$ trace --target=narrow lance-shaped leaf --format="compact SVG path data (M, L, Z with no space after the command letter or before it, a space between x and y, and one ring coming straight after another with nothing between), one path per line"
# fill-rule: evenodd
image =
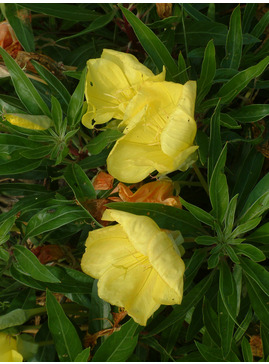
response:
M65 314L61 306L51 292L47 290L46 298L47 296L46 304L48 316L48 323L60 361L75 361L76 357L82 350L82 346L79 337L75 328L69 319Z
M222 145L220 133L220 104L218 104L210 120L210 135L209 146L208 167L208 183L210 182L213 171L222 149Z
M145 50L152 59L156 65L160 73L165 65L167 72L167 81L178 81L178 68L175 62L170 53L165 46L161 41L153 32L150 28L149 28L139 19L131 12L123 7L124 6L119 5L125 17L132 27L138 39Z
M31 82L23 71L8 53L4 49L0 47L0 53L11 76L11 78L17 94L24 105L31 114L37 115L41 115L43 114L50 117L50 112L46 104Z
M16 4L10 4L4 4L4 10L6 17L8 21L15 33L20 43L23 47L26 52L35 52L35 45L33 32L31 26L30 17L30 13L25 9Z
M216 69L215 50L213 40L210 40L206 48L204 53L204 57L202 65L201 73L200 77L197 82L197 105L199 105L209 91L212 85L212 82L215 76Z
M45 266L41 264L36 256L29 250L26 247L18 245L14 247L14 255L18 263L20 268L25 274L29 275L33 278L43 282L55 283L59 283L61 281L51 273Z
M227 145L226 143L221 153L213 171L209 187L209 193L210 199L213 209L212 213L221 223L223 219L229 204L229 194L227 182L225 174L223 172L226 160L227 149Z
M221 67L225 67L229 68L238 69L241 61L242 47L243 41L242 36L241 19L240 4L234 10L231 16L229 30L227 35L226 46L226 55L221 64Z
M85 67L82 72L80 80L74 92L71 97L67 112L67 116L68 124L74 126L80 121L81 112L84 99L85 84L86 78L86 73L87 71Z
M240 262L242 266L244 273L248 276L254 281L255 281L258 286L263 290L265 294L269 295L269 273L263 266L245 258L240 258Z

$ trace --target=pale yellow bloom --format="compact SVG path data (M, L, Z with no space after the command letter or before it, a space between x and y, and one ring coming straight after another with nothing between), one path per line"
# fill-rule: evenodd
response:
M162 231L152 219L146 216L140 216L121 211L111 210L106 210L102 220L117 221L117 225L110 226L89 232L88 238L86 242L86 250L82 258L81 267L84 272L98 280L98 293L101 298L114 305L125 308L130 316L141 325L146 325L148 319L162 304L167 305L181 304L183 292L183 277L185 266L178 249L171 235L167 231Z
M1 332L0 333L0 362L22 362L23 358L21 354L17 351L17 341L11 336L5 333Z
M118 140L109 155L107 161L108 172L114 177L123 182L132 183L140 182L155 170L162 174L166 174L178 169L184 171L197 159L196 152L198 146L193 145L197 129L196 123L194 119L194 112L196 92L196 81L189 81L183 85L171 82L156 82L146 81L140 88L136 96L133 97L126 110L122 124L125 128L124 133L126 134Z
M101 58L91 59L87 62L88 73L87 73L85 94L88 106L87 113L83 116L82 123L89 128L93 128L93 118L96 124L102 124L107 122L113 118L122 120L127 106L131 99L136 95L137 89L143 82L149 79L153 81L163 81L165 78L165 71L156 76L145 66L139 62L135 56L125 53L107 49L104 49Z
M16 113L12 114L10 113L6 113L5 115L4 113L4 118L9 122L14 125L29 129L36 130L43 130L47 129L51 126L52 122L52 120L48 117L44 115L32 115Z

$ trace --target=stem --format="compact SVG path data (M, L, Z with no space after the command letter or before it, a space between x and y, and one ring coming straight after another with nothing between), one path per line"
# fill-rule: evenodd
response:
M200 182L204 189L207 194L208 196L209 194L208 186L204 178L196 164L195 162L193 165L193 168Z

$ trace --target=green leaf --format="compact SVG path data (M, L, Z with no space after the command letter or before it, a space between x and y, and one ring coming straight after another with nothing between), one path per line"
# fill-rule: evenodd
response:
M229 129L240 129L241 127L236 121L235 119L230 116L231 115L221 113L220 116L220 125L225 127Z
M80 272L76 271L72 269L56 267L51 267L47 266L48 270L62 282L60 283L50 283L38 281L20 271L15 268L14 264L10 269L11 276L17 281L28 287L31 287L38 290L45 291L47 287L54 292L66 294L71 294L69 293L78 294L88 294L91 290L93 279L89 276Z
M55 361L56 357L55 345L54 347L53 343L52 345L39 345L38 351L34 359L39 362L51 362ZM35 342L38 343L47 342L51 341L52 343L52 338L48 327L48 321L45 321L37 333L35 337Z
M23 7L24 7L38 13L41 13L49 15L53 17L57 17L63 19L74 21L90 21L95 19L98 14L97 12L86 9L84 6L80 6L68 4L52 3L23 3Z
M90 347L85 349L82 352L77 355L74 361L75 362L87 362L89 361L90 351L91 348Z
M73 191L75 196L78 201L83 202L86 200L91 199L95 199L96 197L96 193L94 188L89 178L80 166L74 163L71 163L66 169L64 173L64 177L66 181L69 185Z
M260 332L261 334L263 350L263 356L265 362L265 358L268 362L269 352L269 329L267 329L262 323L261 325Z
M258 183L250 193L241 212L241 215L239 220L241 224L242 223L246 221L250 218L253 218L263 213L267 208L268 201L269 185L269 174L266 174Z
M211 22L211 19L206 16L202 13L200 11L196 10L194 6L190 4L186 3L183 4L183 9L194 19L198 21L206 21Z
M199 351L205 360L209 362L224 362L223 357L220 350L216 348L213 348L209 346L202 344L196 341L195 342L195 343Z
M51 114L54 124L56 132L59 135L65 133L66 129L66 123L63 123L63 114L61 106L58 100L52 95L51 98Z
M244 33L248 33L251 27L251 23L253 22L257 10L257 6L258 4L247 3L245 7L243 16L242 25L242 32Z
M0 225L0 245L1 245L6 242L9 238L9 234L12 227L13 226L16 219L16 216L10 216L9 218L2 223Z
M38 235L48 231L56 229L62 226L78 220L89 219L89 214L78 206L70 206L54 206L46 208L40 211L36 214L30 219L26 228L25 235L24 239Z
M226 261L222 260L221 259L220 270L219 284L221 296L225 298L226 297L232 295L234 292L235 287L234 286L234 282L233 277L231 273L230 269Z
M158 341L158 340L153 337L143 337L142 340L142 344L143 342L145 346L146 345L161 353L164 357L165 354L170 360L175 361L173 358L166 350Z
M202 209L197 206L191 204L187 202L181 197L180 196L180 201L185 208L198 220L212 227L214 227L214 221L215 221L214 217Z
M96 30L104 27L113 20L116 12L115 10L104 15L96 16L96 17L87 28L86 28L80 32L74 34L66 37L61 38L58 40L57 41L59 42L64 40L71 39L78 37L80 37L91 32L96 31Z
M163 66L165 66L167 71L167 80L176 82L178 79L178 75L179 71L177 66L169 51L158 37L154 34L152 30L146 26L143 22L130 11L119 5L125 17L132 27L136 35L142 46L148 54L150 56L160 72L163 70Z
M269 313L268 300L268 296L264 292L249 275L245 275L245 280L246 278L248 296L249 296L251 304L256 314L263 324L266 329L269 329Z
M46 304L48 316L48 323L50 331L52 335L53 339L60 361L75 361L76 357L82 350L82 346L79 337L75 328L64 312L63 309L51 292L47 289L46 298Z
M259 218L255 218L237 226L231 234L232 238L236 238L236 237L249 231L253 229L260 223L261 219L261 217L257 217Z
M269 222L260 227L253 233L246 238L247 240L263 244L269 244Z
M95 155L100 153L107 145L115 141L123 135L120 131L112 129L108 129L99 134L88 143L86 147L90 153Z
M221 68L222 67L237 69L239 68L241 60L243 39L242 36L241 20L241 16L240 5L238 5L234 10L231 16L230 21L229 30L227 35L226 46L226 55L221 64Z
M204 297L203 308L203 321L208 333L213 341L219 346L221 346L221 341L219 333L218 322L218 317L216 313L213 309L209 301L206 297Z
M61 99L64 109L64 111L67 111L67 108L69 104L71 97L68 91L63 84L59 81L57 77L56 77L49 71L43 66L37 62L33 60L31 62L34 66L37 71L42 78L46 82L50 89L53 93L55 96L56 94L60 101Z
M234 337L235 341L238 342L242 337L248 328L252 320L252 316L253 316L251 307L249 307L249 309L246 315L236 331Z
M230 200L229 205L225 214L224 218L225 228L224 233L227 235L231 233L233 228L235 214L237 202L238 194L237 194Z
M264 158L262 154L255 149L257 148L244 147L243 152L240 157L240 164L233 173L236 175L236 179L234 187L232 191L232 195L239 194L238 199L237 206L238 212L242 208L252 189L256 184L262 169Z
M196 306L192 315L191 321L188 327L186 335L186 340L187 342L192 340L199 332L203 326L203 318L201 314L202 310L202 308L203 300L201 300Z
M251 80L261 75L269 63L269 55L265 58L257 64L245 70L240 72L227 82L221 88L217 94L217 97L221 98L221 104L226 103L224 104L229 104L248 84Z
M34 170L35 169L41 164L42 160L30 160L26 158L21 158L17 159L11 160L7 162L1 163L0 168L0 176L8 176L8 178L12 177L14 175L23 173Z
M245 258L240 258L240 262L242 266L243 270L251 279L255 281L258 286L263 290L265 294L269 295L269 273L263 266Z
M14 247L14 255L18 263L20 269L26 274L30 276L35 279L39 280L43 282L55 283L59 283L61 281L51 273L45 266L41 264L36 256L29 250L26 247L18 245Z
M74 126L80 121L81 117L81 113L84 100L84 93L85 89L86 75L87 70L85 67L82 72L80 80L74 92L71 97L67 112L67 116L68 124Z
M198 236L195 240L196 243L200 245L211 245L218 244L218 239L215 237L210 236L206 235L207 236Z
M6 17L20 43L26 52L35 52L35 45L33 32L31 26L30 17L30 13L22 9L18 4L4 4L4 9Z
M22 70L9 54L2 48L0 46L0 53L10 74L14 87L18 96L28 111L32 114L37 115L41 115L43 114L50 117L50 112L46 104L41 97L31 82Z
M128 322L121 326L120 330L115 332L107 338L105 342L99 347L92 359L93 362L107 362L112 361L117 362L115 361L121 362L128 361L128 359L132 353L137 344L138 338L138 334L136 331L139 325L132 320L131 318Z
M139 215L145 215L151 218L158 224L160 228L172 230L180 230L183 235L187 234L194 236L199 235L199 232L203 232L203 230L198 220L197 220L187 211L182 210L177 208L156 203L128 203L122 202L118 203L117 202L113 203L109 203L107 206L114 209L128 212Z
M267 116L269 115L269 105L263 104L255 104L251 105L243 106L242 108L233 110L230 112L228 114L239 122L242 123L252 123L261 120Z
M183 296L183 300L181 305L174 306L173 312L151 331L150 331L148 335L151 336L155 335L174 324L185 317L188 311L198 303L205 294L210 287L214 276L214 271L204 278L192 288L192 290L185 296Z
M227 145L226 143L217 161L211 177L209 188L209 193L210 199L213 209L212 214L217 218L219 222L222 222L229 204L229 194L226 176L223 172L225 166L227 151Z
M37 308L29 309L23 310L25 309L16 309L7 313L7 314L0 316L0 330L3 330L10 327L21 325L28 321L32 316L39 315L42 313L46 312L45 308L43 307L39 307Z
M192 255L190 259L186 265L186 268L184 276L185 276L184 289L186 291L192 283L193 280L197 274L201 266L204 262L207 256L207 249L196 249Z
M258 262L262 261L266 259L266 257L262 251L256 247L250 244L246 244L245 243L238 245L234 246L234 249L237 254L241 255L241 254L246 256L253 260L254 262Z
M218 253L211 253L210 257L208 259L208 269L212 269L216 267L217 266L219 262L220 252L216 252Z
M251 362L253 361L253 357L251 347L246 337L243 337L241 344L242 351L243 357L245 362Z
M204 131L198 129L197 131L196 138L196 143L199 147L198 151L201 164L204 166L206 165L208 156L209 144L209 139L207 135Z
M109 321L112 318L110 312L111 312L111 308L110 304L99 297L98 293L98 289L97 285L98 281L99 280L95 279L92 287L91 296L91 306L89 314L89 318L91 321L91 329L94 333L95 332L112 327ZM97 321L96 318L100 318Z
M210 40L207 45L205 50L204 55L200 77L197 82L197 105L199 105L208 93L212 85L216 70L215 49L214 45L213 40Z
M224 360L226 359L231 350L232 341L233 337L233 333L235 324L235 320L231 316L231 315L235 316L236 308L236 294L235 289L231 295L225 298L225 302L223 298L223 293L220 286L220 291L218 297L218 313L219 331L221 339L221 348Z
M208 169L208 182L211 180L212 174L222 149L222 145L220 133L220 104L218 104L210 120L210 133L209 148Z
M181 52L181 50L178 57L178 68L180 73L178 77L179 79L179 83L184 84L189 80L189 79L188 75L185 61L183 56Z

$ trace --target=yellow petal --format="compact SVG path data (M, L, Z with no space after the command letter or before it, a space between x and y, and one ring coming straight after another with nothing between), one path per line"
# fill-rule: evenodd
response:
M4 118L9 122L14 125L25 128L29 129L38 130L44 130L49 128L52 124L52 120L48 117L44 115L36 115L20 114L18 113L14 114L10 114L6 113L8 114L4 114Z
M82 270L87 274L95 278L99 279L112 264L117 264L118 260L124 257L128 256L135 251L133 247L130 243L124 231L120 225L114 225L89 232L88 238L86 242L86 250L82 258L81 265Z
M189 81L184 84L182 94L177 105L178 107L182 108L184 112L192 117L194 117L195 102L196 96L196 90L197 86L196 85L196 81Z
M17 352L17 341L11 336L2 332L0 334L0 362L22 362L23 358L21 354Z

